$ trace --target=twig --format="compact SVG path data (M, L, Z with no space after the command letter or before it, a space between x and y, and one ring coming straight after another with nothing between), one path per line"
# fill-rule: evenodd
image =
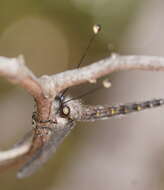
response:
M28 139L22 143L18 143L16 147L6 151L0 151L0 165L6 166L13 165L18 162L22 163L23 156L28 157L32 155L41 147L47 142L49 138L43 135L49 133L45 129L45 125L49 130L52 129L57 121L57 117L54 113L58 114L59 113L53 110L56 108L53 103L56 96L63 90L69 87L81 84L87 82L95 82L99 78L106 75L116 71L127 70L136 70L159 71L164 71L164 57L146 56L125 56L113 55L110 57L99 61L83 68L66 71L65 72L50 76L46 75L38 78L28 69L24 63L24 60L22 56L16 58L12 58L0 57L0 75L7 79L12 83L18 84L29 92L31 96L33 96L36 103L36 110L35 123L34 134L32 142ZM74 111L71 113L74 113L72 117L83 118L82 111L83 108L78 101L70 108ZM71 105L73 101L68 103L68 105ZM68 107L65 111L69 113ZM120 113L123 113L121 109L120 107ZM97 111L93 113L98 115ZM102 111L98 107L98 111ZM83 119L87 119L88 115ZM96 115L96 119L100 116ZM141 104L141 109L144 104ZM109 115L109 109L107 113ZM112 109L114 107L109 107ZM11 160L13 161L11 165ZM103 110L103 114L105 113Z
M112 56L102 60L98 61L97 62L79 69L69 70L55 75L49 76L42 76L40 80L44 80L44 84L49 82L49 86L45 86L47 93L52 96L58 92L59 92L64 89L73 86L78 85L82 83L89 82L91 83L97 81L95 80L110 73L123 70L137 70L158 71L164 71L164 57L146 56L139 56L135 55L127 56L122 56L114 54Z
M10 82L19 84L20 85L26 89L34 98L39 98L40 95L41 97L42 91L40 85L37 78L35 76L25 65L23 55L22 57L21 55L16 58L14 58L0 57L0 74L10 81Z

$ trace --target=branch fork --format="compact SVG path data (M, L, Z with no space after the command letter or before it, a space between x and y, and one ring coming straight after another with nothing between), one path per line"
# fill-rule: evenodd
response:
M20 85L22 87L34 98L36 106L37 119L34 121L37 122L37 127L40 127L41 131L45 126L52 128L55 122L54 111L55 106L54 104L54 100L64 89L84 83L89 82L91 83L99 78L109 74L113 72L127 70L136 70L159 71L164 71L164 57L146 56L140 56L134 55L124 56L113 54L112 56L102 60L96 62L88 66L76 69L70 70L57 74L49 76L47 75L42 76L39 78L35 76L32 72L25 64L23 56L21 55L15 58L0 57L0 75L9 80L11 83ZM0 151L0 169L9 167L17 165L21 165L29 159L43 144L49 140L44 137L40 135L36 135L35 130L33 130L10 150ZM84 110L88 110L89 107L84 106L78 100L73 102L69 102L68 105L72 106L72 117L76 120L85 120L83 113ZM92 111L95 115L96 119L103 113L99 106L99 112L94 112L96 108L91 107ZM150 106L148 103L143 105L143 103L137 106L136 109L145 108L144 106ZM159 101L154 100L152 103L162 105L163 101ZM116 114L117 109L115 111L113 106L108 112ZM78 108L79 106L81 110L79 112ZM64 118L61 122L65 122ZM127 108L132 109L131 106ZM52 121L47 123L46 121Z

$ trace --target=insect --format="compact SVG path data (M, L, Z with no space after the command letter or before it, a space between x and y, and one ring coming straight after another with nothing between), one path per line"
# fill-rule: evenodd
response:
M75 126L76 122L81 121L95 121L101 119L108 119L120 115L126 115L130 113L137 112L147 109L152 108L158 107L164 105L164 99L152 99L154 100L140 102L109 106L95 105L97 106L85 105L83 104L80 99L72 98L66 95L67 89L57 95L54 100L52 104L52 108L53 112L52 119L43 121L43 120L39 121L38 118L37 111L34 111L32 118L33 120L33 126L34 140L40 137L42 144L41 142L40 148L36 150L34 154L32 154L23 166L18 172L17 177L21 178L29 176L39 169L50 157L56 150L60 144L64 139L71 131ZM100 25L96 25L93 32L97 34L100 29ZM85 57L86 52L78 65L79 68ZM108 87L109 83L104 84ZM90 42L87 48L88 49L91 43ZM92 41L94 37L89 40ZM40 123L41 127L37 125Z

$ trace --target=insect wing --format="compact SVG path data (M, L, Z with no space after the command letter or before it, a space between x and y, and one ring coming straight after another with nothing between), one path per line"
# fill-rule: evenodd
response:
M52 133L50 138L48 142L46 143L37 151L35 153L30 160L28 160L22 168L18 171L17 176L19 178L23 178L31 175L32 174L44 164L56 150L58 146L70 132L71 130L74 126L74 122L70 122L62 129L54 130Z

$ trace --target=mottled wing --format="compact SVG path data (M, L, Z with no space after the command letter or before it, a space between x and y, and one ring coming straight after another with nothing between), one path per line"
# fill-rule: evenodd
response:
M23 178L31 175L32 174L43 165L56 150L58 146L70 132L71 130L74 126L74 122L69 122L64 128L56 130L53 131L50 138L48 142L44 144L44 146L35 153L31 158L31 159L27 161L23 167L18 171L17 176L19 178Z

